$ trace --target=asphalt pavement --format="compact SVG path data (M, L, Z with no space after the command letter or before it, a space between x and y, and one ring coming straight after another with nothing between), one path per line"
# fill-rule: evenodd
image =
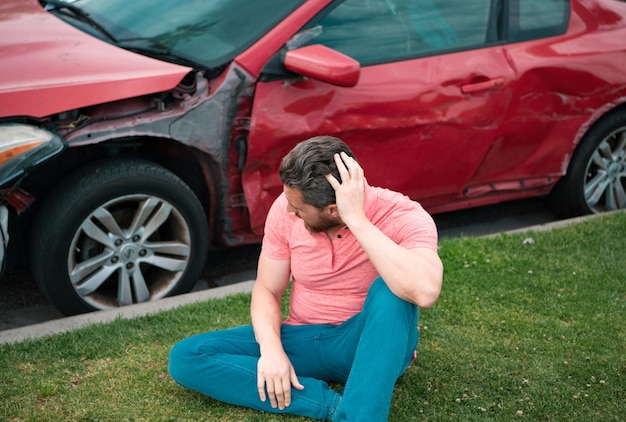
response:
M126 319L151 314L189 304L238 293L250 293L255 275L255 271L245 271L224 276L215 281L216 286L203 285L202 279L191 293L140 304L75 316L65 317L49 305L40 304L49 314L44 322L27 321L28 312L18 309L14 310L23 323L18 327L0 331L0 344L18 342L30 339L39 338L98 323L104 323L120 318ZM464 236L486 236L506 232L547 230L555 227L568 225L588 217L582 217L566 220L556 220L555 216L546 211L524 213L489 221L481 221L477 218L481 210L467 210L458 215L451 213L435 218L438 225L441 238ZM474 219L479 222L471 224ZM472 213L478 213L474 217Z

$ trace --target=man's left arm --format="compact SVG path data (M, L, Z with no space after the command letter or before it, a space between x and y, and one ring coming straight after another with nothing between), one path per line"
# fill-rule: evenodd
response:
M396 243L369 221L364 212L364 197L365 181L363 170L355 160L344 153L334 156L341 178L341 183L331 175L327 176L328 181L334 187L336 194L337 210L342 220L348 227L357 240L380 275L394 294L403 299L424 308L430 307L437 299L441 290L443 274L443 265L436 251L428 248L418 248L408 249Z

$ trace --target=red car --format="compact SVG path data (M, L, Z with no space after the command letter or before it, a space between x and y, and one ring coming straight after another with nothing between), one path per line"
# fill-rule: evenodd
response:
M343 138L359 157L370 183L406 193L435 213L534 196L547 196L564 216L626 208L626 5L616 0L249 0L106 0L3 0L0 7L0 231L2 237L1 260L6 271L29 267L43 293L64 313L71 314L126 305L190 291L212 248L260 242L267 209L283 188L276 174L280 159L299 141L323 133Z

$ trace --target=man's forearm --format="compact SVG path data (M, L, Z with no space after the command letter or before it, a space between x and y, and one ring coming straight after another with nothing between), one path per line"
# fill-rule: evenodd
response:
M260 355L257 365L257 387L260 400L264 403L268 397L272 407L283 410L291 404L291 387L301 390L305 388L299 381L292 365L282 345L280 334L282 322L282 315L280 305L281 297L266 288L257 280L252 296L251 309L251 317L256 339L260 348Z
M256 339L262 349L269 347L282 347L280 339L280 330L282 323L282 315L278 299L270 292L261 285L257 283L253 288L251 304L251 319Z

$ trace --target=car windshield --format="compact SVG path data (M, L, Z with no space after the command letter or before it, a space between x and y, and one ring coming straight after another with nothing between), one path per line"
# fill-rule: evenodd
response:
M306 0L167 0L78 0L62 2L41 0L43 4L70 23L121 47L161 58L168 61L194 63L202 67L211 68L223 66L261 37Z

